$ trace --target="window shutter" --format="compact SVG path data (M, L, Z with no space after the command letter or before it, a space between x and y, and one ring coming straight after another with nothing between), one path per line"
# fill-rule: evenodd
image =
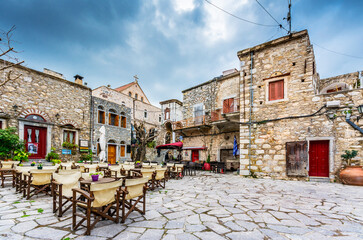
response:
M284 80L277 80L279 81L270 82L269 85L269 101L277 100L282 99L284 99Z
M276 83L277 85L276 84L277 95L276 93L277 99L283 99L284 97L284 81L282 80L278 81Z
M229 99L225 99L223 102L223 113L228 113L229 103Z
M230 113L234 112L234 98L230 98L229 101L229 111Z
M307 161L308 163L307 156L307 142L305 141L300 141L298 142L287 142L286 145L286 172L288 176L307 176Z
M119 117L120 116L116 115L115 122L115 126L119 126Z
M111 125L111 114L109 112L109 120L108 124Z

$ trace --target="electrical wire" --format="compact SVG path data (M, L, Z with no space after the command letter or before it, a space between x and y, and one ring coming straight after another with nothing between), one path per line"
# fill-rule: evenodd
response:
M343 53L338 52L333 50L328 49L313 42L312 43L312 44L317 46L327 51L340 55L350 57L359 59L363 59L363 57L356 56Z
M227 14L240 20L246 22L257 25L267 27L275 27L279 25L270 25L257 23L246 19L244 19L233 14L225 10L218 6L207 0L203 0L206 2L211 5Z
M273 17L261 3L257 0L255 0L268 15L278 24L278 26L288 32L289 32L286 28Z

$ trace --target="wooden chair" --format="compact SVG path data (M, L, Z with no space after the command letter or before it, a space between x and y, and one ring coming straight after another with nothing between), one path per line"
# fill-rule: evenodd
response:
M121 165L110 165L106 174L107 174L107 176L112 178L119 179L121 176Z
M48 169L50 170L42 169L44 170L30 170L30 174L24 173L23 175L25 176L25 180L26 188L25 186L26 192L26 196L27 200L28 200L35 195L38 195L39 193L43 193L47 195L51 196L51 188L52 174L56 171L54 170ZM30 189L33 188L32 190Z
M24 192L23 195L25 198L26 194L24 189L25 183L25 177L23 174L28 172L33 169L37 169L36 168L35 166L31 167L29 167L15 166L14 174L15 184L15 188L16 192Z
M160 188L165 188L166 176L166 174L167 168L156 168L156 174L154 176L154 180L153 178L154 183L155 184L153 184L155 188L162 187Z
M87 169L89 170L85 172L93 173L97 172L98 165L96 164L87 164L86 166L85 164L85 169Z
M119 223L119 215L121 190L122 180L109 183L99 183L90 185L90 192L87 192L78 188L73 188L73 199L72 204L73 208L72 227L74 232L81 226L83 226L82 223L86 222L86 230L85 235L90 235L91 231L100 220L104 218L116 222L114 223ZM91 214L95 215L94 216L94 220L91 224ZM76 198L78 193L82 198ZM77 224L77 217L81 218ZM77 213L77 207L79 211Z
M15 187L14 169L14 166L18 164L20 162L16 161L1 161L0 164L0 175L2 183L1 184L2 188L4 188L4 184L5 180L7 177L11 177L12 179L12 187Z
M71 162L64 162L63 164L63 161L60 165L62 170L70 170L72 167L73 163Z
M174 165L176 164L172 163L168 163L166 164L167 170L167 179L166 180L172 179L171 178L171 172L174 168Z
M142 168L141 171L142 176L143 178L147 178L148 179L147 186L150 190L154 190L155 186L154 178L155 174L155 169Z
M121 206L121 222L124 223L129 214L135 210L142 214L145 214L146 208L146 194L148 178L142 177L144 178L130 179L126 179L125 182L125 186L121 191L121 198L120 202ZM141 210L138 206L139 203L143 205ZM125 211L128 210L127 212Z
M185 164L175 164L175 166L173 170L172 168L171 175L171 176L177 179L178 179L183 177L184 165Z
M77 171L64 171L62 172L53 174L52 188L53 204L53 213L58 212L58 217L61 217L66 211L72 207L73 193L71 188L79 188L79 180L81 177L81 172Z

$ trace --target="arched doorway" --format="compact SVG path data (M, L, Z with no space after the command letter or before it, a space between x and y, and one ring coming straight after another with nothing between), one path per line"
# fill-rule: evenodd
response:
M110 140L109 142L108 140L107 146L108 144L107 155L108 163L112 164L116 164L116 151L117 147L116 149L116 144L114 140Z

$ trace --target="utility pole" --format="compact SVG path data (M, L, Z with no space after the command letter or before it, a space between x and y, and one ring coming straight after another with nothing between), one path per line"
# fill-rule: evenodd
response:
M291 0L289 0L289 4L288 6L289 10L287 16L287 18L286 18L289 25L289 29L288 33L290 36L291 32Z

